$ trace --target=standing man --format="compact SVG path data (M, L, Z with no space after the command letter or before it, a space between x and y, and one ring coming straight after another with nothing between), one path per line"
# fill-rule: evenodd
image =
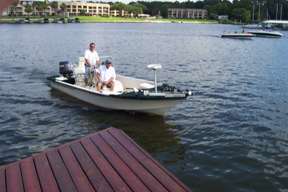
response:
M89 44L89 50L88 48L85 52L85 57L84 55L85 61L85 80L86 84L91 85L93 81L94 77L94 73L96 72L96 67L97 69L100 62L100 59L98 54L96 50L96 44L93 42Z

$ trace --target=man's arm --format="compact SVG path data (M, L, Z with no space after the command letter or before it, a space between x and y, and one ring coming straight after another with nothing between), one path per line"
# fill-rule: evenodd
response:
M97 52L96 60L96 64L99 65L100 63L100 58Z
M88 59L85 58L85 65L87 66L91 66L91 65L88 60Z
M89 54L87 50L86 49L84 57L85 59L85 65L87 66L91 66L90 62L88 60L88 54Z

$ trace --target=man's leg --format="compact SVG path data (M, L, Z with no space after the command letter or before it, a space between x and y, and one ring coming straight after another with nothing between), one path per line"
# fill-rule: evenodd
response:
M112 92L114 89L114 81L111 81L111 82L107 84L107 86Z
M93 84L94 74L93 76L94 73L91 69L89 73L89 78L88 82L89 86L93 86Z
M86 86L90 86L90 67L89 67L85 65L85 84Z
M96 90L99 91L102 89L102 85L103 86L101 82L99 82L101 81L97 82L96 86Z

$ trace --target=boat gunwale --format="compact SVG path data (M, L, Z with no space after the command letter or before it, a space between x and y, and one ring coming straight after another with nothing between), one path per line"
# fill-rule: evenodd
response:
M79 86L68 83L60 80L56 80L56 77L59 77L57 76L47 77L48 80L54 82L52 83L57 83L67 87L82 91L83 92L84 92L98 96L105 97L110 97L119 99L123 99L140 100L182 100L187 98L188 96L187 94L183 93L172 94L170 94L174 96L167 97L162 95L157 96L155 95L150 96L152 95L135 96L119 94L120 95L115 95L111 94L111 95L100 94L91 90L83 88Z

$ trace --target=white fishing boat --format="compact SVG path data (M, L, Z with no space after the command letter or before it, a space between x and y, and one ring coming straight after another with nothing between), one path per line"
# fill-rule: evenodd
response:
M257 37L267 37L278 38L283 36L283 34L279 32L275 31L270 31L260 30L256 30L254 31L249 31L247 32L253 34Z
M246 24L248 25L243 25L242 28L247 29L263 29L263 26L260 24Z
M244 39L250 39L256 35L250 34L252 33L242 32L233 32L235 33L231 32L227 32L229 33L225 33L220 36L223 38L229 38Z
M174 107L177 103L186 99L191 93L191 91L181 91L172 86L165 84L157 84L157 70L161 69L161 65L157 64L152 64L148 65L149 69L154 71L154 75L155 77L154 82L152 81L125 76L117 74L115 85L113 91L109 89L104 89L98 92L94 86L86 86L83 80L83 67L76 67L72 70L69 66L68 62L62 63L62 70L60 67L60 75L51 77L48 78L50 86L54 89L85 102L99 107L114 110L121 110L137 112L141 112L159 115L163 115L170 109Z

